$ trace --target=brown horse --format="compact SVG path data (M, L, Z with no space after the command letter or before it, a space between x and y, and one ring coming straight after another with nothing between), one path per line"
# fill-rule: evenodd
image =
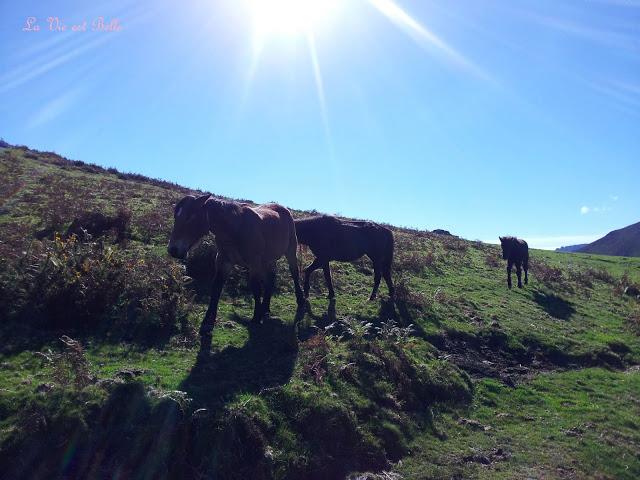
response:
M512 268L515 263L518 282L518 288L522 288L521 274L524 267L525 279L524 283L528 285L528 262L529 260L528 245L526 241L513 237L499 237L501 244L503 255L503 259L507 260L507 280L508 288L512 289L511 274Z
M374 271L374 286L369 300L376 298L381 278L383 275L390 294L393 298L394 290L391 274L391 269L393 258L394 241L392 232L387 228L372 222L362 221L344 221L332 216L325 215L295 220L296 232L299 243L308 246L316 257L312 263L305 269L304 286L304 295L308 297L310 286L310 276L318 267L323 269L327 286L329 291L329 298L334 298L335 294L333 287L329 262L333 260L342 261L352 261L366 255L372 260Z
M232 266L239 265L247 267L249 272L249 283L255 302L252 322L258 322L269 314L276 273L275 263L282 255L286 256L294 283L297 300L299 305L304 303L302 291L300 287L296 253L297 241L293 219L288 209L277 204L268 204L252 207L246 204L218 200L209 195L198 197L186 196L176 204L174 212L174 225L168 247L169 254L176 258L185 258L189 249L202 237L210 231L215 235L217 247L216 268L210 304L200 328L202 350L209 350L211 345L211 337L216 318L218 304L223 286ZM264 285L264 294L261 300Z

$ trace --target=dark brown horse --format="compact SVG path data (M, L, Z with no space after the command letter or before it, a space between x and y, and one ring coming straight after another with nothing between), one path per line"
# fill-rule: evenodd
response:
M373 262L374 274L374 286L369 300L376 298L381 278L383 275L391 297L393 297L394 289L391 276L391 269L393 258L394 241L392 232L387 228L371 222L361 221L344 221L332 216L326 215L295 220L296 232L299 243L308 246L316 257L312 263L305 269L304 284L304 295L308 297L310 286L310 274L318 268L323 268L326 283L329 291L329 298L333 298L335 294L333 287L329 262L333 260L342 261L354 261L366 254Z
M209 350L211 345L211 337L216 318L218 304L222 289L232 265L241 265L247 267L249 272L249 284L252 291L255 303L252 322L258 322L265 316L269 315L271 297L273 292L276 272L275 263L282 255L286 256L294 283L297 300L299 305L304 303L302 291L300 287L296 253L297 247L296 233L292 217L288 209L277 204L268 204L252 207L246 204L222 201L209 195L198 197L186 196L176 206L174 212L174 226L168 246L168 253L175 258L184 258L191 247L202 237L210 231L215 235L217 248L216 268L210 304L200 328L202 350Z
M529 258L528 245L526 241L513 237L499 237L500 239L503 255L503 259L507 260L507 280L508 288L512 289L511 273L513 265L515 264L518 281L518 288L522 288L521 274L524 267L525 279L524 283L528 285L528 264Z

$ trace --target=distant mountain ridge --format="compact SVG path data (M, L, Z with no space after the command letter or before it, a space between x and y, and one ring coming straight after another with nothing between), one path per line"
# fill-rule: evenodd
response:
M562 246L558 248L555 249L556 252L569 253L574 253L587 246L589 244L578 244L576 245Z
M577 250L580 253L588 253L617 256L635 257L640 256L640 222L639 222L620 229L612 231L603 237Z

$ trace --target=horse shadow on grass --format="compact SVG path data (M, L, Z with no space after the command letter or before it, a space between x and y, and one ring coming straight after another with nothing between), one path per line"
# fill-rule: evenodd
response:
M337 321L336 304L336 298L329 299L326 312L321 313L315 312L312 306L309 302L306 303L305 310L306 315L299 319L296 327L297 338L303 342L315 334L319 330L323 330L330 325Z
M421 326L416 320L416 315L410 305L403 301L388 299L380 299L380 307L376 316L356 316L358 320L370 323L376 327L387 321L392 320L402 327L407 327L413 325L414 334L419 337L426 338L426 334ZM307 304L306 310L310 321L304 321L300 323L298 330L298 338L302 341L307 339L318 331L324 329L337 321L336 303L335 299L330 299L328 303L326 312L322 313L314 313L310 304ZM438 320L434 318L433 322L439 325Z
M298 346L295 327L300 317L305 312L298 309L293 325L276 318L267 319L261 324L254 324L237 314L233 320L247 327L249 334L247 342L241 347L229 346L220 351L209 354L200 354L188 375L180 384L179 389L186 392L194 401L195 406L213 409L222 405L239 392L255 393L286 384L292 376L298 352Z
M551 293L538 292L534 292L533 296L533 300L545 310L552 317L563 320L568 320L576 311L575 307L568 301L561 297Z

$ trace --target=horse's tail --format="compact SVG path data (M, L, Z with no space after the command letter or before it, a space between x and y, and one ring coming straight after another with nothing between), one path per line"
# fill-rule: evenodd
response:
M385 240L383 247L383 257L382 262L383 270L390 270L392 266L393 261L394 249L394 238L393 234L391 230L385 227L383 227L384 236Z

